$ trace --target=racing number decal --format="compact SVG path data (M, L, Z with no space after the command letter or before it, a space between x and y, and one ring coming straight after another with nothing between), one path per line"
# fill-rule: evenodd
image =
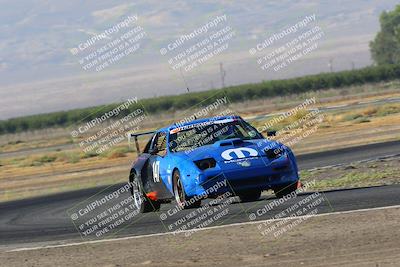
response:
M241 159L246 157L244 153L245 152L249 154L249 156L255 157L253 156L258 156L258 154L257 150L250 148L244 147L240 147L242 148L229 149L224 151L221 155L225 160L231 160L235 157L232 156L233 153L237 158L237 159Z
M158 161L154 161L152 165L153 173L153 178L154 182L160 182L160 162Z

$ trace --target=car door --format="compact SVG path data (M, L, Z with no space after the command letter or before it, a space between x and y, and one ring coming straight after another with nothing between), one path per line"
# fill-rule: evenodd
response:
M172 186L170 170L169 170L171 166L169 165L167 151L167 136L166 132L161 131L156 134L151 145L150 152L152 155L149 160L149 166L151 169L153 182L156 184L162 185L167 188L169 192L172 192Z

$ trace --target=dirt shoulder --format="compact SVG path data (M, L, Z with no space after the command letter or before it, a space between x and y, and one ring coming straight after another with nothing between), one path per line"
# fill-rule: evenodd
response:
M259 230L259 223L224 227L197 232L188 238L181 234L176 236L170 235L137 238L110 242L26 251L0 253L1 266L157 266L340 266L400 266L400 233L398 229L398 222L400 218L400 208L383 209L328 215L309 218L276 238L272 235L262 236Z
M375 186L396 184L400 184L400 174L399 170L400 162L400 155L388 156L384 158L365 161L348 163L337 166L330 166L312 169L313 170L304 170L300 172L301 181L305 183L308 181L312 181L316 182L309 188L313 191L317 191L349 188Z

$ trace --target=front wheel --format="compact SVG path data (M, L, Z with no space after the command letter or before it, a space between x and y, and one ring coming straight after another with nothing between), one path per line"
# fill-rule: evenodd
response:
M276 197L281 198L292 193L293 192L297 190L297 182L289 185L274 188L274 192L276 196Z
M180 176L180 172L176 169L173 174L174 190L175 199L178 205L184 209L197 208L201 206L201 199L197 200L193 198L189 198L186 194Z

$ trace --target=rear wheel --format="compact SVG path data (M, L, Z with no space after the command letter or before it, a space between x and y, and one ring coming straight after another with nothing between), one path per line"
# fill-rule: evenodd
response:
M132 184L131 191L133 199L133 203L140 213L145 213L157 211L159 210L161 205L158 201L154 201L145 196L142 189L141 184L135 176L132 181Z
M292 193L292 192L296 191L297 187L297 182L286 186L282 186L280 187L274 188L274 192L276 196L276 197L281 198L287 195Z
M175 199L178 205L179 206L185 209L193 208L197 208L201 206L201 198L200 200L196 200L189 198L186 194L180 177L180 173L179 170L175 170L173 174L174 190Z
M251 190L253 191L248 191L239 193L237 194L239 197L241 202L250 202L255 201L259 199L261 195L261 190Z

